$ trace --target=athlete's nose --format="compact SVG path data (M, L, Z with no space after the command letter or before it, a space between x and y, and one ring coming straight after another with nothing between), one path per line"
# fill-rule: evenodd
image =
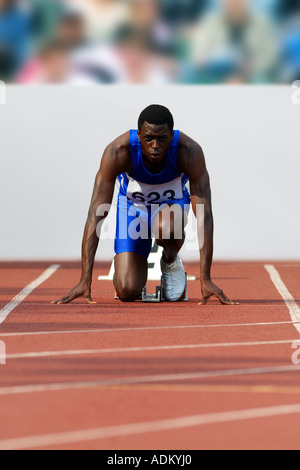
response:
M154 150L158 150L159 148L159 146L158 141L154 140L153 143L152 147Z

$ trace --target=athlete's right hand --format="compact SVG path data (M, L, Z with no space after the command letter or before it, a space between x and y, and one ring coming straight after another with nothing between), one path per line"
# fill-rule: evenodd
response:
M63 304L67 304L78 298L83 298L90 304L96 304L96 302L92 300L91 293L91 289L90 285L85 282L81 282L76 286L65 296L60 299L61 300L52 301L51 304L55 304L59 305Z

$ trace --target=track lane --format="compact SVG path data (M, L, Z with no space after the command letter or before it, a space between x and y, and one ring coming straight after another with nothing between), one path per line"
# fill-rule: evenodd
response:
M74 430L85 430L98 427L125 426L132 423L138 423L160 421L166 419L174 419L197 414L204 415L215 413L226 413L228 409L238 411L259 408L269 408L270 398L268 394L256 394L250 393L236 394L212 391L208 393L200 390L190 391L162 390L132 390L104 390L100 396L98 390L87 390L84 397L77 391L71 391L68 396L60 392L49 394L45 397L50 408L55 411L48 416L46 410L40 406L35 396L22 397L22 403L19 396L13 398L13 407L10 399L8 411L13 417L19 408L26 408L17 433L11 429L6 431L4 439L0 431L0 449L2 440L27 437L41 434L40 429L41 424L47 422L43 426L44 434L56 434L60 432L70 433ZM242 425L242 435L235 425L215 423L182 431L168 431L168 442L172 444L172 449L214 448L219 440L223 441L221 448L230 447L228 436L233 436L237 449L241 447L241 435L245 442L249 441L253 447L263 448L266 442L266 436L271 449L277 445L288 446L295 441L294 431L299 430L299 421L288 421L294 425L282 431L288 417L284 416L278 416L274 418L252 418L251 422L247 419ZM165 449L166 439L165 433L157 431L133 436L116 436L112 438L86 442L81 443L77 441L76 445L57 444L53 448L79 448L116 449ZM284 396L284 406L297 405L300 399L293 394ZM134 420L131 412L132 404L138 397L137 410L139 417L138 421ZM81 407L73 410L70 404L80 400ZM282 397L274 394L272 401L277 402L282 401ZM113 416L107 416L107 408L116 410ZM36 418L33 425L28 430L28 421L32 420L32 415ZM220 426L228 431L223 434L220 430ZM282 433L279 441L276 429ZM275 442L274 435L270 423L275 427ZM271 431L271 435L266 433L266 426ZM251 442L248 435L252 436Z
M281 298L271 288L267 273L263 273L263 263L221 263L214 266L214 277L228 295L244 302L240 307L223 307L214 301L205 307L197 307L200 291L198 282L192 283L189 290L192 301L187 305L180 304L159 306L126 305L113 301L113 287L105 282L105 293L100 283L94 286L95 297L102 302L97 306L88 306L81 302L68 306L49 306L48 301L62 294L78 280L78 269L69 266L64 268L31 295L1 326L0 332L6 333L85 328L92 332L59 337L4 338L11 352L57 350L59 345L68 348L98 345L101 340L101 347L116 347L140 344L149 345L165 343L179 345L196 338L200 341L213 342L235 342L263 340L275 341L297 337L292 324L243 328L196 332L170 330L164 331L115 333L93 334L93 328L127 328L185 325L233 324L255 322L285 322L290 320L288 311ZM299 373L281 373L219 377L207 377L197 382L187 380L177 384L163 384L169 391L136 388L124 389L101 388L55 392L30 393L23 403L24 396L0 396L0 417L7 421L10 410L11 422L1 439L85 429L107 425L147 421L154 419L154 409L159 419L172 419L181 410L183 416L259 407L297 404ZM54 383L63 378L68 381L128 377L135 371L140 378L143 374L186 372L222 370L255 366L260 367L291 366L291 348L287 345L278 345L246 347L236 351L229 347L223 350L179 351L150 352L113 354L106 358L97 356L73 358L44 358L11 360L8 367L0 370L0 377L5 387L14 384ZM136 438L125 437L83 444L74 447L117 448L156 448L180 445L193 445L206 448L239 446L256 445L267 444L259 429L268 430L274 434L269 440L270 445L293 445L293 433L298 431L295 423L290 430L285 427L292 421L292 417L283 416L236 424L209 424L202 430L183 432L173 431ZM237 387L250 387L294 389L293 394L240 392ZM220 387L220 392L177 390L171 387L179 386ZM31 416L28 422L32 423L26 431L22 428L20 416L24 417ZM71 416L78 403L85 405L73 421ZM274 424L285 431L286 439L274 431ZM95 417L93 423L85 422L86 415ZM52 404L53 426L48 406L49 400ZM107 397L113 394L116 400L113 404ZM198 273L195 266L190 269L189 274ZM144 403L150 414L145 417ZM229 392L224 392L225 387L233 387ZM293 294L297 301L297 285ZM86 397L91 397L91 404L85 401ZM275 264L280 273L281 264ZM28 399L28 410L24 407ZM65 403L65 414L61 409Z

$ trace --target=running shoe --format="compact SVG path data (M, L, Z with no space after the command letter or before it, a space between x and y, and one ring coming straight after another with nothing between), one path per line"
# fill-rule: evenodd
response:
M163 256L161 259L161 266L163 282L164 294L165 299L170 302L175 302L179 301L182 297L185 291L186 285L186 276L184 268L181 259L178 254L176 259L173 263L169 264L164 261Z

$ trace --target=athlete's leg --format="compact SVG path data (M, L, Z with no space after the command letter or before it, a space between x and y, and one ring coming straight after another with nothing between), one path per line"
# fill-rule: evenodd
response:
M161 264L162 276L164 287L164 296L167 301L176 302L182 298L186 284L186 276L182 262L178 254L184 243L185 239L185 227L187 223L187 215L180 204L170 204L167 206L162 207L152 220L152 229L156 238L157 243L164 248Z
M135 222L139 212L138 210L136 215L133 205L125 198L121 198L118 202L117 211L117 227L115 241L115 268L114 283L116 292L120 300L126 302L132 302L138 299L141 295L143 289L147 282L148 264L147 260L151 250L152 240L149 228L148 213L146 208L143 216L139 218L140 234L146 234L147 238L133 237L129 229L131 224Z
M114 284L116 292L120 300L124 302L132 302L136 300L141 296L142 290L146 284L147 280L148 263L146 258L137 253L129 252L123 252L115 256L115 267Z
M177 256L183 245L185 240L185 229L187 222L187 215L184 209L178 204L170 204L163 207L154 217L152 223L152 230L155 236L157 244L163 247L164 251L163 255L164 259L167 263L171 263L175 261Z

